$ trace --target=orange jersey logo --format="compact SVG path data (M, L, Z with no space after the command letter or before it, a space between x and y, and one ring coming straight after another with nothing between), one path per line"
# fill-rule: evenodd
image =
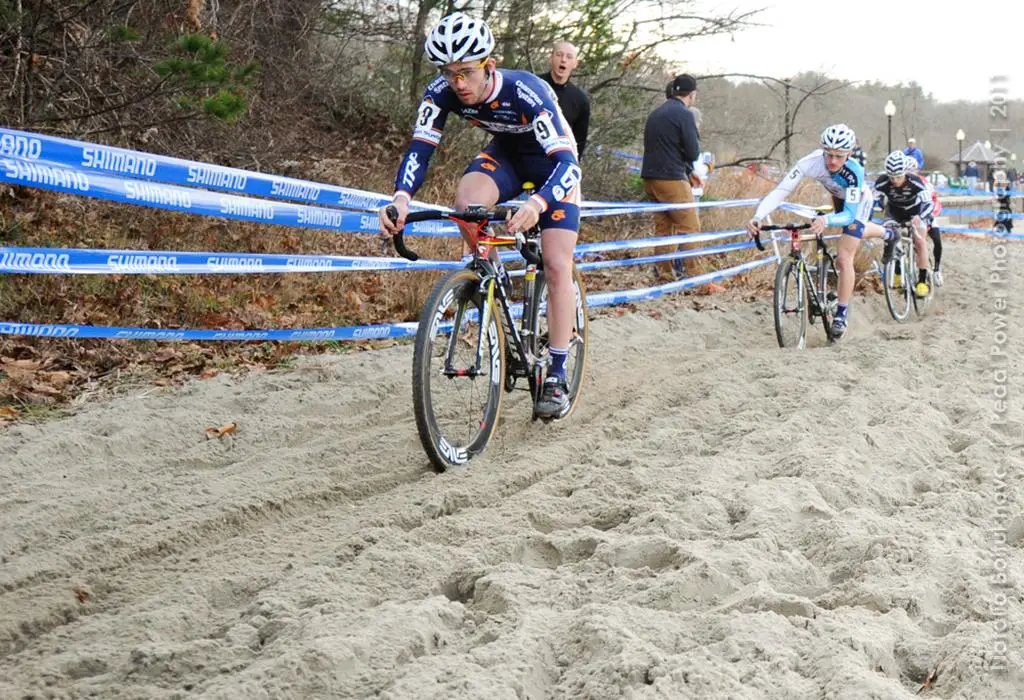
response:
M552 221L560 221L564 219L566 215L565 210L559 209L552 213L551 218Z

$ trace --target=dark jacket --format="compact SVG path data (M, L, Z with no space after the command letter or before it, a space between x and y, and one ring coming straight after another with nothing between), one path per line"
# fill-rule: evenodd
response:
M693 112L677 98L670 98L650 113L646 122L644 132L644 150L641 177L647 179L676 180L687 179L700 152L699 134Z
M590 108L590 101L588 95L580 88L569 80L563 85L556 84L553 79L552 74L549 72L538 76L552 86L558 98L560 109L568 122L576 140L578 149L578 155L582 155L586 145L589 130Z

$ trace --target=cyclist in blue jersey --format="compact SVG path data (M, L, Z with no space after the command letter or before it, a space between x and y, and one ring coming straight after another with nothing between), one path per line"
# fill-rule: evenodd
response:
M758 234L762 220L781 204L805 177L819 181L832 196L834 213L813 218L810 231L815 234L822 232L827 227L842 227L842 232L837 247L837 259L839 271L838 309L832 325L832 335L835 340L841 338L847 330L848 306L855 283L854 259L863 238L884 238L886 242L884 256L886 262L891 258L899 235L893 226L884 227L870 220L874 198L866 181L863 167L850 157L855 147L856 139L853 130L844 124L836 124L825 129L821 136L821 148L800 159L774 190L761 200L752 219L748 222L747 229L751 236Z
M475 205L490 207L520 195L524 181L543 183L520 207L507 226L513 234L540 224L545 276L549 290L547 311L551 360L536 411L541 418L562 418L570 409L565 366L576 311L575 291L572 278L573 254L579 228L580 170L574 136L559 108L557 98L550 86L531 72L496 69L493 36L486 23L458 11L443 18L428 34L425 45L427 57L437 66L441 74L428 85L419 108L412 141L403 158L396 177L393 201L399 218L393 223L381 207L380 219L383 230L393 235L404 225L409 203L423 182L430 157L440 141L448 115L454 113L493 135L492 140L465 170L457 190L455 210Z

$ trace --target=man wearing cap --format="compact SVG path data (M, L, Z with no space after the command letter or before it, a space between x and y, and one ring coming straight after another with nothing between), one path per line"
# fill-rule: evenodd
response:
M690 179L693 172L693 164L700 154L699 135L694 114L691 110L696 94L696 79L688 74L679 74L666 87L666 101L651 112L646 121L644 132L644 150L641 174L646 194L657 203L694 203ZM654 213L656 237L699 232L700 226L696 207ZM673 278L671 262L658 263L658 274L660 281ZM697 269L693 258L686 258L684 263L687 277L697 275ZM663 246L655 249L658 254L678 251L678 246ZM685 248L694 248L696 244L685 244Z
M570 81L571 74L579 64L578 52L575 46L567 41L559 41L553 45L551 56L551 71L539 76L553 88L558 99L559 106L574 135L577 145L578 156L582 156L587 142L591 107L587 93Z
M913 136L907 139L907 146L904 150L904 154L912 157L917 163L918 169L924 169L925 160L922 151L917 146L916 140Z

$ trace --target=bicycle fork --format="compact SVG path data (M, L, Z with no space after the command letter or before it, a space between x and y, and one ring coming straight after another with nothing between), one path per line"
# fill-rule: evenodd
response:
M479 316L479 326L475 345L476 349L473 365L468 368L455 368L454 359L459 340L462 323L467 311L468 300L459 300L451 332L449 336L442 373L446 377L469 377L474 378L482 374L480 370L484 361L484 347L493 311L495 281L494 277L488 276L481 280L480 289L485 295L485 302ZM493 337L491 345L493 354L497 354L497 338Z

